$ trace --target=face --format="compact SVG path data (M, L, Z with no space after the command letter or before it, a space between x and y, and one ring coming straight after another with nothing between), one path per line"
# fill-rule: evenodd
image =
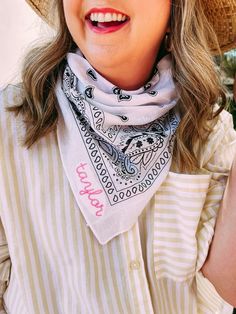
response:
M74 40L86 58L95 69L106 76L106 72L122 75L126 71L132 72L135 67L140 67L140 63L144 68L145 66L149 72L156 58L159 48L167 29L170 16L171 4L171 0L73 0L63 0L64 11L67 25ZM112 16L114 22L92 22L90 18L99 18L99 11L101 19L105 18L109 21ZM126 21L114 21L114 19L119 19L117 10ZM93 17L89 14L91 10L95 13Z

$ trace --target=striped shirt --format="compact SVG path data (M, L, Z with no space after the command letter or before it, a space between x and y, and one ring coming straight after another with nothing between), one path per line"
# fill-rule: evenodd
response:
M206 258L213 235L217 213L236 148L236 134L233 128L231 115L223 111L199 157L201 168L196 174L179 173L174 165L162 185L150 200L132 229L114 238L105 245L99 244L84 219L76 202L63 168L58 147L56 130L39 140L30 150L21 146L20 140L24 134L23 123L20 116L16 117L11 113L5 111L5 107L20 102L19 88L11 86L0 93L0 279L0 294L5 312L11 314L117 314L121 313L136 314L204 314L221 313L227 304L218 294L208 279L204 278L200 270Z

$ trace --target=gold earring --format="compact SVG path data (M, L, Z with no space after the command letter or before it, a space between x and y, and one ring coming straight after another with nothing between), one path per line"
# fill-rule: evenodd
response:
M166 51L170 52L171 50L171 35L168 31L165 36L164 43L164 44Z

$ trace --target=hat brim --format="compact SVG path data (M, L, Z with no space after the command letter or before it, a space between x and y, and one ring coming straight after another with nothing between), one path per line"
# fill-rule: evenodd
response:
M50 17L49 13L50 9L50 5L48 1L34 0L25 0L28 5L33 9L38 16L39 16L50 26L54 28L55 26L51 18Z

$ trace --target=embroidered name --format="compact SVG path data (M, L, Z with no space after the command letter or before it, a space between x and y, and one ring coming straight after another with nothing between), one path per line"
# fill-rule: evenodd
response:
M85 185L84 186L83 189L80 190L80 195L87 195L87 197L89 200L91 205L99 210L96 211L96 216L102 216L103 214L104 209L103 208L104 204L100 203L100 202L95 196L100 194L103 193L103 190L99 189L95 190L96 189L92 188L92 183L88 180L88 176L85 167L88 164L86 163L81 163L77 166L76 170L76 174L77 173L80 179L80 182Z

